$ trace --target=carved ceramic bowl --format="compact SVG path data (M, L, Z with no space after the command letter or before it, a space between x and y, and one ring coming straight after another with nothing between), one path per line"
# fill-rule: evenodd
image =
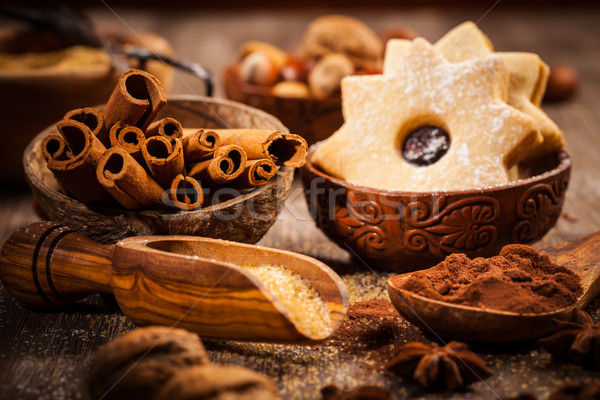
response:
M68 111L75 108L94 105L104 102L110 95L121 73L112 68L110 64L95 65L81 66L72 69L50 68L23 69L13 70L0 68L0 92L4 100L0 109L0 119L3 131L2 138L3 145L0 149L0 168L3 172L0 176L0 182L25 185L25 177L20 166L22 153L32 138L49 124L61 118ZM67 44L62 40L49 33L23 31L12 28L2 28L0 32L0 53L14 53L44 50L56 50ZM160 54L173 55L173 50L170 44L162 37L142 31L135 34L119 30L106 30L107 34L116 41L150 48ZM172 75L170 69L158 61L150 60L142 67L158 78L168 91L171 85Z
M293 179L294 168L282 167L267 184L233 198L193 211L163 211L155 210L133 211L113 208L89 207L61 192L41 153L40 144L44 137L56 129L53 124L34 138L25 151L23 161L28 182L41 207L51 220L66 224L98 241L108 243L117 241L128 236L162 234L194 235L250 243L256 243L273 224L289 193ZM178 119L184 127L227 128L254 128L287 131L286 127L274 117L262 111L231 101L195 96L177 96L169 98L167 104L158 115L158 119L168 116Z
M291 132L303 136L310 145L328 137L342 125L343 121L340 96L323 100L307 97L282 97L271 94L269 89L261 86L250 84L239 79L237 72L238 65L234 64L225 69L223 76L223 81L226 94L228 98L263 110L277 117L289 128Z
M526 171L525 178L509 184L486 189L443 192L406 192L381 190L351 184L332 177L316 168L309 160L302 171L305 193L311 214L320 229L333 241L370 266L401 272L406 272L435 265L451 253L464 253L471 257L496 255L503 246L510 243L531 243L543 237L556 222L561 212L570 176L571 162L569 157L564 151ZM312 145L311 154L315 151Z

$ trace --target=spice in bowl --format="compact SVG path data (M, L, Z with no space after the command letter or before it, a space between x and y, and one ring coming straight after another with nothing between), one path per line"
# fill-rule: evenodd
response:
M154 119L167 101L165 92L159 80L144 71L132 69L122 75L103 110L84 108L69 111L56 127L58 131L47 136L41 143L41 151L50 170L65 193L88 205L119 207L130 210L167 208L183 210L194 210L205 206L205 195L223 188L239 191L263 186L276 175L278 166L299 167L306 161L307 147L306 141L298 135L269 130L247 129L220 129L184 128L175 118Z
M506 245L496 257L486 258L479 257L471 260L465 254L451 254L444 261L430 269L413 273L398 287L428 298L450 303L482 308L520 313L546 313L567 307L575 302L582 291L579 277L569 269L553 264L547 255L543 255L528 245ZM398 276L390 279L402 279Z

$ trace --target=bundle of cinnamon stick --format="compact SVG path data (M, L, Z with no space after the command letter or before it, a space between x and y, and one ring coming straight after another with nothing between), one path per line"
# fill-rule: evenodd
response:
M93 108L82 108L69 111L57 125L57 133L50 134L40 144L48 167L66 193L89 205L114 206L118 204L127 209L160 208L174 207L183 210L193 210L203 206L206 191L222 187L237 189L253 188L266 184L276 173L278 166L301 167L307 160L307 143L302 137L277 131L250 129L215 129L185 128L174 118L154 119L167 101L165 92L158 80L146 72L134 69L124 72L102 112Z

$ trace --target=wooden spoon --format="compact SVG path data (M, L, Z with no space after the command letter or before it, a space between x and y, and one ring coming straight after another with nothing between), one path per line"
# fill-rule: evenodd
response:
M552 319L569 320L575 308L583 308L600 294L600 231L591 235L553 246L544 250L555 264L565 266L580 276L583 293L573 305L553 312L534 314L524 314L459 305L430 299L402 289L402 285L411 273L394 276L388 280L388 291L391 301L400 314L412 323L439 336L467 341L486 342L499 342L523 340L541 336L553 330Z
M5 242L0 255L0 278L9 292L18 299L30 305L41 307L60 307L99 292L113 293L122 311L137 324L159 324L189 329L205 337L292 343L307 343L323 340L337 329L345 316L348 304L348 292L340 277L324 264L310 257L290 252L227 241L190 236L143 236L126 238L114 245L102 245L67 227L52 222L37 222L18 230ZM325 332L315 335L303 333L290 319L288 310L254 276L243 270L240 265L282 265L303 277L319 294L330 310L331 322Z

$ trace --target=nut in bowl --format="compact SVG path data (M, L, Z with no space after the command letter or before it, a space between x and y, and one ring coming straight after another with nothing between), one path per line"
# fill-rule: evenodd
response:
M113 242L132 235L167 234L195 235L251 243L258 241L274 223L291 186L294 167L280 167L275 175L265 184L255 189L225 193L220 199L214 197L205 202L204 207L189 211L179 211L171 209L151 209L129 210L116 207L88 206L63 192L53 174L47 167L40 145L47 136L56 130L54 126L50 126L37 136L26 149L23 159L26 177L41 207L51 220L61 222L87 234L98 241ZM223 128L232 127L257 128L287 132L286 128L274 117L256 109L230 101L193 96L177 96L170 99L157 116L158 119L169 116L176 119L185 127Z
M226 95L231 99L260 108L276 116L293 131L303 135L310 145L326 138L343 123L340 90L341 79L348 75L377 73L381 71L383 48L383 43L376 33L361 21L352 17L340 15L325 15L317 18L308 25L298 49L293 54L285 51L269 43L257 41L249 41L241 45L237 62L226 69L223 76Z

